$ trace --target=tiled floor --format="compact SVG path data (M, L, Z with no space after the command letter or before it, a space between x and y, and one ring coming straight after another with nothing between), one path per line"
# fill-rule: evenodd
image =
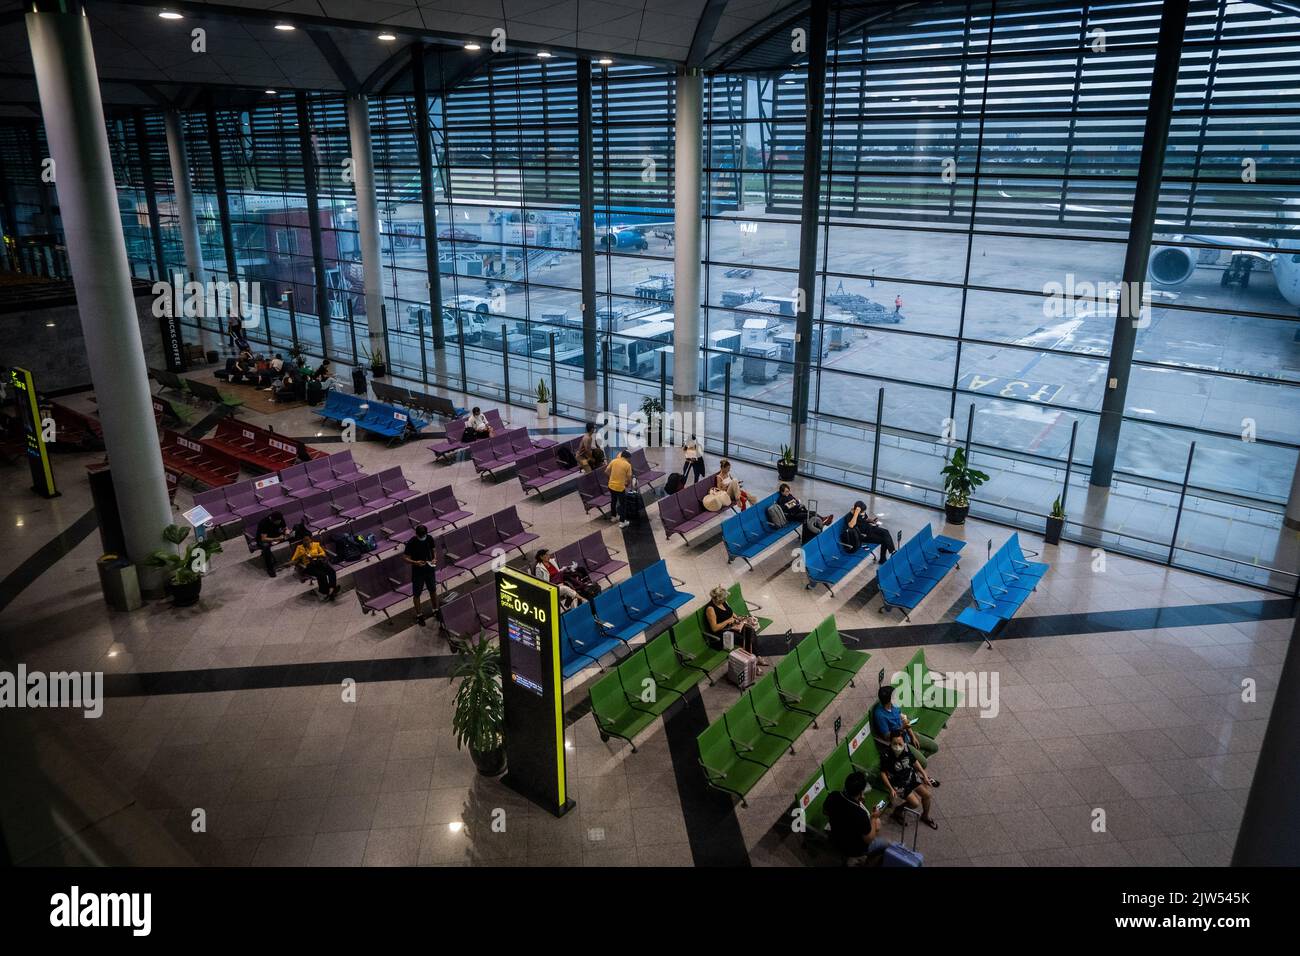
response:
M966 602L970 574L1008 532L976 521L955 532L970 542L964 564L928 597L905 628L897 612L882 615L869 564L835 593L809 592L777 552L749 569L727 563L717 530L687 544L665 541L652 505L649 531L671 570L700 601L713 584L738 580L774 623L768 635L808 631L830 613L873 654L860 678L753 790L744 809L705 788L694 758L694 736L738 697L735 688L721 681L672 709L638 738L638 754L616 741L604 743L585 713L570 726L568 779L577 809L556 820L476 771L449 734L452 685L444 678L369 680L368 662L397 659L399 673L438 673L449 648L434 627L416 627L407 609L391 623L362 614L351 590L325 605L289 574L270 581L237 538L216 558L199 606L185 611L154 603L134 614L109 613L100 600L94 563L101 545L93 532L14 597L0 623L6 667L174 673L195 692L111 697L98 721L67 712L5 711L0 719L6 771L0 813L10 855L22 863L83 862L287 865L684 865L711 862L801 866L830 859L780 828L799 786L834 744L834 716L850 727L874 696L876 670L900 668L921 644L935 670L997 673L998 715L963 708L943 733L931 769L941 781L934 810L941 829L919 835L927 865L1045 865L1226 864L1294 623L1268 594L1190 574L1067 545L1043 550L1053 569L1023 610L1030 636L954 643L947 623ZM91 508L81 467L96 456L67 455L55 461L63 497L46 503L26 493L15 471L0 490L0 505L14 545L0 551L0 575L8 575ZM475 514L486 514L522 498L518 481L480 482L469 464L436 465L420 441L396 450L372 442L349 446L367 468L400 463L422 491L450 483ZM621 531L583 511L576 493L519 508L551 548L600 528L610 546L625 550ZM356 663L357 701L345 702L339 682L311 683L321 662ZM908 536L936 514L881 498L886 524ZM291 435L338 434L301 409L273 417L276 429ZM839 514L855 497L844 489L804 481L796 491ZM566 684L566 707L581 712L591 671ZM767 493L776 476L744 468L749 488ZM1168 614L1079 614L1177 607L1200 610ZM531 410L511 409L515 424L535 425ZM1254 703L1242 702L1246 678L1258 689ZM650 458L676 462L675 451L653 450ZM254 677L273 686L236 690Z

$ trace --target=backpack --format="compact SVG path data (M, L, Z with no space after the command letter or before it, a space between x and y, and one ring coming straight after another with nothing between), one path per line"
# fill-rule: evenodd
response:
M363 535L358 534L354 536L358 547L364 552L368 553L374 551L377 546L376 536L372 533Z
M765 514L768 522L772 527L777 529L785 527L788 523L784 509L778 503L774 503L767 508Z
M564 583L575 590L580 596L589 601L599 594L602 590L601 586L590 578L585 568L577 567L564 571L563 576Z
M861 534L857 528L846 525L841 532L840 541L841 545L847 553L853 554L860 550L862 543Z
M681 490L685 482L684 474L675 472L668 476L664 489L664 495L671 495Z
M332 540L337 558L342 562L350 562L359 559L363 554L356 540L356 536L340 532L333 535Z
M575 455L572 449L567 445L562 445L557 447L555 454L556 461L561 466L565 468L572 468L577 467L578 463Z
M598 467L604 464L605 460L605 455L602 449L593 443L591 447L588 460L593 470Z

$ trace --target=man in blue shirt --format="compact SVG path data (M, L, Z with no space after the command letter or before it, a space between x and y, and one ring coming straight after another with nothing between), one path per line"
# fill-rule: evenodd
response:
M898 707L893 704L894 686L885 683L878 692L878 703L873 707L871 718L875 738L882 741L888 740L893 732L897 730L902 731L910 746L914 755L924 766L928 758L938 751L938 744L934 739L916 732L911 726L907 718Z

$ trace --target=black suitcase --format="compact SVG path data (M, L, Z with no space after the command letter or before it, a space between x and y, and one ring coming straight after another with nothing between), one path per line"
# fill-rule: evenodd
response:
M823 526L820 518L814 514L810 514L803 523L800 530L801 538L801 544L806 544L818 536L823 531Z
M639 491L629 491L624 495L623 504L623 512L624 520L631 521L639 521L644 517L645 509L644 501Z
M665 496L674 494L681 490L685 483L684 473L675 473L669 475L664 487L664 494Z
M367 383L364 369L360 368L355 368L352 373L352 381L354 394L364 396L367 394Z

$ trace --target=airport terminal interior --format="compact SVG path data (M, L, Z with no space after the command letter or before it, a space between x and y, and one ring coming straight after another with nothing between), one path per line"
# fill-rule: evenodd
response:
M1300 660L1293 648L1300 581L1300 8L1288 0L426 0L271 2L0 0L0 528L0 859L17 866L925 866L1087 867L1293 865Z

